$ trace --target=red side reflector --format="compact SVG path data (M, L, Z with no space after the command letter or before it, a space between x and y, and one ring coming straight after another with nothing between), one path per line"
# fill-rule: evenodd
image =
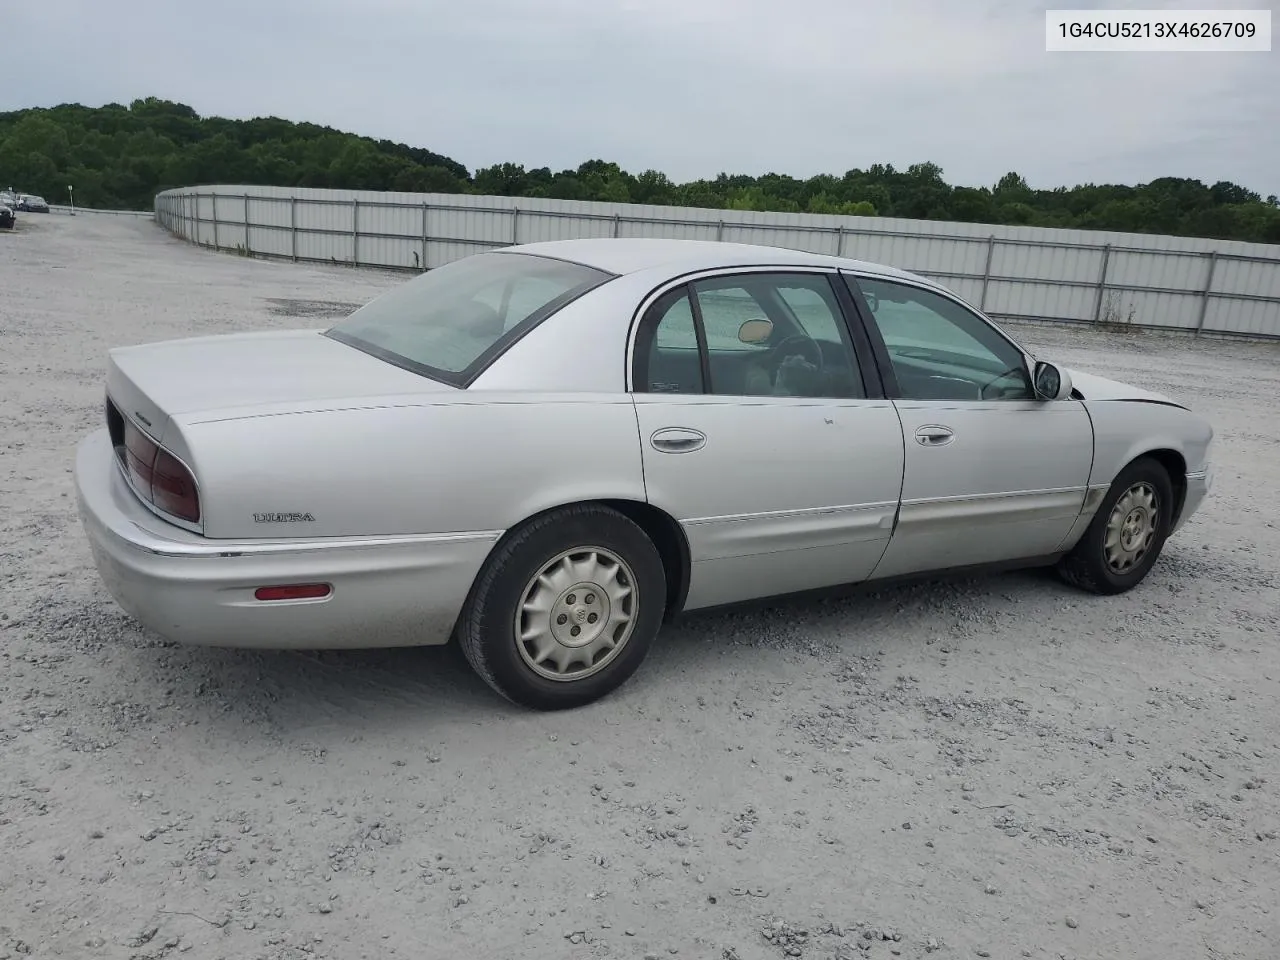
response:
M303 584L301 585L284 585L260 587L255 590L255 598L260 601L270 601L323 598L331 593L331 587L327 584Z

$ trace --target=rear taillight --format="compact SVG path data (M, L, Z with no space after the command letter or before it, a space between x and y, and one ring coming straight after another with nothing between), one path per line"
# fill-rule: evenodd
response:
M161 449L157 453L153 469L152 493L153 503L158 509L193 523L199 522L200 516L199 499L194 479L184 465L169 453Z
M120 434L116 449L137 493L161 511L194 524L200 520L199 498L194 478L188 469L175 457L161 448L129 420L121 417L122 423L111 424Z
M159 449L157 445L131 423L127 421L124 426L123 453L125 466L134 485L150 499L154 499L151 494L154 464Z

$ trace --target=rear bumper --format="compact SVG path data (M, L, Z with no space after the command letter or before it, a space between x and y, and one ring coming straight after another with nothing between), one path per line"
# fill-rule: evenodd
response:
M267 648L357 648L445 644L472 584L501 531L397 537L227 541L208 539L163 522L139 502L120 473L105 428L87 437L78 448L75 467L78 510L100 576L117 603L138 622L169 640L192 645ZM253 593L258 586L318 582L330 583L333 592L319 600L257 601Z

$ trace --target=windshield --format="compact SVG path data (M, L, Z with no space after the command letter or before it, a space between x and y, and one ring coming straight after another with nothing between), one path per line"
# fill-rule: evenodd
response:
M376 298L325 332L327 336L406 369L455 385L464 385L532 327L570 301L611 278L610 274L579 264L526 254L488 253L462 258L432 270Z

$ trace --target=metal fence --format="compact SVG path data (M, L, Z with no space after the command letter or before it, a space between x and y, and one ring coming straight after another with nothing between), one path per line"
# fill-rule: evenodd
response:
M1253 338L1280 338L1280 246L1182 237L878 218L741 211L467 195L390 193L244 186L203 186L165 191L155 198L155 219L172 233L200 245L262 257L412 270L429 269L477 251L520 243L580 237L660 237L761 243L891 264L937 280L994 317L1002 319L1117 324Z
M56 204L50 204L50 213L57 214L75 215L82 214L98 214L120 216L138 217L152 219L156 215L151 211L93 208Z

